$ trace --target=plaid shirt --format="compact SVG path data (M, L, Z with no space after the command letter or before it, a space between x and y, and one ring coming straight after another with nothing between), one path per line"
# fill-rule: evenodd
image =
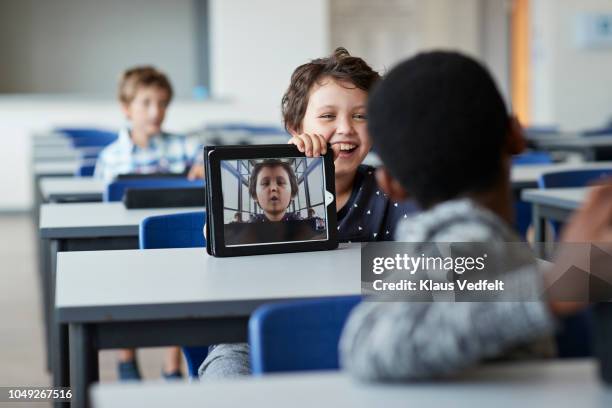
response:
M182 173L194 163L202 164L201 145L194 140L181 135L162 133L152 137L147 148L140 148L132 142L128 128L123 128L119 133L117 140L105 148L100 154L96 163L94 177L110 183L118 174L135 173L149 174L154 173Z

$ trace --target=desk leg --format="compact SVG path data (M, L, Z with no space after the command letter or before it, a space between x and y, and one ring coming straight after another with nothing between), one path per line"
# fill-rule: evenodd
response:
M69 362L69 344L68 329L67 325L58 323L55 313L55 293L57 254L60 244L57 240L52 240L49 245L49 267L46 272L48 277L47 287L48 295L47 295L49 303L47 305L50 323L50 329L52 337L51 349L53 384L57 387L67 387L70 385ZM66 406L65 403L58 402L55 406Z
M536 255L541 258L544 258L546 254L545 246L546 238L545 234L546 230L546 220L541 215L540 206L534 203L532 206L532 222L534 229L534 242Z
M66 387L70 386L68 352L68 325L55 323L53 326L53 354L52 365L53 383L54 387ZM56 408L69 406L67 402L61 402L57 401L54 405Z
M52 330L51 325L53 309L49 307L51 304L50 293L50 278L51 264L50 260L51 252L51 247L48 239L38 239L38 252L39 266L38 264L40 283L40 291L42 299L41 303L44 320L46 354L47 358L47 369L50 373L52 366L52 353L51 349L52 339Z
M87 408L91 406L88 393L90 384L98 381L99 374L98 359L98 351L91 331L92 327L88 325L80 324L70 324L69 330L70 338L70 365L72 396L72 407L81 408Z

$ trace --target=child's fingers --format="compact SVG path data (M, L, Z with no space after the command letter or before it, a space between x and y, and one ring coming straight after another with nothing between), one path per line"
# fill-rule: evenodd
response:
M304 152L305 151L305 147L304 143L302 139L296 136L293 136L288 142L288 144L293 144L297 147L300 152Z
M310 139L312 144L312 155L313 157L317 157L321 155L321 150L322 148L320 140L318 136L319 135L313 134Z
M312 149L313 151L313 146L311 138L311 136L307 134L302 134L298 136L304 143L305 148L304 153L305 153L307 157L312 157L313 154Z

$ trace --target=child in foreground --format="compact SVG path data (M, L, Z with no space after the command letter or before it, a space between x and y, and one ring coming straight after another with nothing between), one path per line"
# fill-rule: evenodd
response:
M422 244L423 256L434 255L428 242L467 242L500 244L491 246L500 252L487 255L505 258L512 256L503 244L521 240L512 229L512 201L510 181L511 156L521 152L525 144L519 123L509 116L500 93L487 70L469 57L451 52L433 52L417 55L394 68L372 93L368 107L370 135L385 167L380 169L377 178L392 199L413 197L424 211L398 225L395 240ZM341 366L360 379L383 381L406 381L455 375L485 359L507 357L520 346L525 356L538 358L555 356L555 346L552 340L556 318L576 313L586 307L584 302L566 302L548 298L538 300L545 284L564 272L563 265L581 263L572 253L562 253L558 255L565 263L556 265L543 276L534 263L521 263L521 254L517 254L516 268L507 274L517 285L527 290L529 299L510 302L363 302L353 310L344 329L340 344ZM612 187L608 185L593 191L568 225L563 238L565 242L609 242L612 237Z

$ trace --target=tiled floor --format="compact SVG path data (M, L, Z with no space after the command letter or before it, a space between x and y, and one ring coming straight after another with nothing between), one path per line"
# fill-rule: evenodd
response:
M32 386L49 385L50 377L46 370L46 363L43 339L44 335L39 289L35 240L36 234L32 219L26 214L0 216L0 386ZM163 349L148 349L139 351L140 366L145 378L159 378L163 359ZM101 372L101 381L114 381L116 377L115 373L116 355L115 351L104 351L101 356L100 366Z

